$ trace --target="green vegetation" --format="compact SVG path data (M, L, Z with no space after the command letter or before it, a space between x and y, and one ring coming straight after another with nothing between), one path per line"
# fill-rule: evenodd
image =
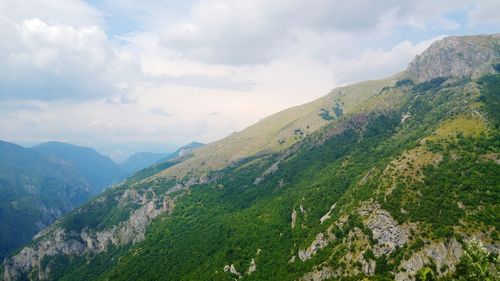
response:
M413 89L416 91L425 92L423 91L435 90L439 89L439 87L449 78L443 77L437 77L427 81L423 82L414 86Z
M471 239L465 243L465 247L456 272L457 279L461 281L471 281L480 280L489 281L498 280L493 274L490 267L495 267L497 272L500 266L498 256L488 253L486 249L479 240Z
M321 118L327 121L333 120L334 118L335 117L331 116L329 111L323 108L322 109L321 107L319 116L321 116Z
M82 178L78 172L69 165L62 164L57 160L43 156L33 150L10 143L0 141L0 260L24 244L29 242L34 235L61 215L66 213L83 203L92 196L88 183Z
M362 267L360 262L350 263L343 258L349 253L358 253L366 261L375 261L375 280L392 280L403 262L431 242L468 235L469 231L483 231L490 241L498 241L500 188L500 167L488 156L500 153L500 134L494 125L497 120L492 108L484 104L480 110L488 117L489 127L478 133L466 134L452 130L438 138L428 137L459 116L470 116L473 102L496 101L498 93L491 89L499 82L498 77L480 78L481 94L469 103L461 102L468 93L463 90L468 81L460 81L443 86L441 78L424 87L418 86L406 96L403 103L394 109L351 114L335 120L318 132L303 137L297 151L285 158L279 153L247 158L218 172L215 181L194 186L179 199L172 214L159 217L149 225L145 240L134 245L112 248L102 253L81 257L56 256L47 258L44 262L50 269L52 276L66 280L92 279L115 280L232 280L236 275L224 271L224 266L232 264L245 280L293 280L314 269L317 264L326 264L343 272ZM139 206L132 203L119 208L116 199L129 187L146 193L150 188L160 195L177 183L171 180L141 181L159 168L154 167L142 172L119 188L106 192L102 201L95 200L61 222L67 230L78 231L85 227L95 230L107 229L126 219L128 214ZM355 241L347 242L356 228L362 231L372 248L377 242L355 209L374 197L400 224L418 223L418 229L412 230L411 241L387 255L375 256L373 249L360 248ZM289 262L299 251L307 248L319 233L325 233L329 227L334 239L323 249L304 262L296 258L295 262ZM436 280L440 277L435 264L430 263L415 273L418 280ZM255 180L279 159L278 169L256 184ZM409 86L410 82L401 82L383 94L389 98L392 92ZM258 268L251 275L245 274L253 258ZM335 207L323 225L319 222L334 202ZM406 165L389 169L395 158ZM401 115L409 111L412 117L401 124ZM296 213L295 227L291 229L291 215L294 209ZM362 272L348 278L360 279L366 277ZM418 157L427 157L430 152L435 157L423 161ZM341 224L336 224L344 215L347 219ZM386 189L393 184L392 192L386 194ZM418 168L413 174L403 171Z
M44 257L39 268L32 269L26 276L36 280L38 271L49 272L52 280L233 280L241 275L241 280L296 280L308 273L321 270L330 278L344 280L390 280L403 273L421 280L498 280L498 257L488 253L480 243L468 238L477 235L487 243L497 244L500 225L500 167L498 163L500 152L500 74L484 76L475 80L465 77L439 77L417 84L401 75L391 79L365 82L334 90L328 95L311 103L283 111L223 140L201 148L181 160L166 161L141 171L121 185L109 190L59 221L56 226L62 227L71 238L79 242L81 230L91 233L112 229L129 218L133 212L154 198L155 207L163 207L165 196L176 199L173 211L158 216L148 225L144 240L131 244L109 247L100 253L89 251L80 256L58 254ZM429 248L445 245L454 240L464 243L464 251L456 272L448 273L449 264L426 253ZM383 213L392 232L382 237L370 221L370 216ZM407 273L404 265L416 254L427 255L424 266ZM52 201L56 194L47 187L61 186L44 177L41 186ZM401 234L401 243L387 243L384 239L395 239L393 233ZM0 177L1 189L11 183ZM253 261L257 269L249 274ZM312 255L304 256L306 248ZM233 267L238 273L227 272ZM24 200L16 203L23 207Z

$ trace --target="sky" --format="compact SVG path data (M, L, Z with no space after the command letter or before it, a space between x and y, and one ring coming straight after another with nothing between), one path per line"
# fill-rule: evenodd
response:
M383 78L405 69L414 56L424 50L432 42L445 36L500 32L500 1L430 0L411 1L325 0L254 0L250 1L230 0L137 1L129 0L0 0L0 91L0 139L30 146L41 142L54 140L92 147L118 161L138 151L166 152L193 141L208 143L224 137L283 109L311 101L326 94L335 87L369 79Z

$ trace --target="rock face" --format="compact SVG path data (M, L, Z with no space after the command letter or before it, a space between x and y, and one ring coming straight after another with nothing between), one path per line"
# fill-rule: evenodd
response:
M419 270L432 261L435 263L437 271L441 277L449 272L455 272L455 266L458 262L462 253L462 246L453 238L445 242L435 242L426 246L421 250L412 255L408 260L403 261L400 267L401 271L396 274L395 279L399 281L408 280L415 280L415 275Z
M243 277L241 275L236 269L234 265L235 264L230 264L232 265L225 265L223 269L225 271L223 272L228 272L235 275L239 278Z
M297 213L295 209L292 210L291 219L291 229L295 228L297 216Z
M147 226L152 219L163 213L168 213L172 211L174 206L174 199L169 197L167 193L161 200L155 196L147 200L134 191L123 194L121 201L131 196L135 199L142 201L142 206L131 213L129 219L118 224L107 230L98 232L91 232L86 229L79 233L73 232L68 232L64 229L58 227L47 229L35 237L41 240L34 245L23 249L16 255L5 261L4 265L3 280L19 280L23 275L34 269L38 269L38 279L44 279L48 278L50 268L42 268L42 261L45 257L59 254L68 255L82 255L88 253L98 253L106 250L109 245L122 245L130 243L135 243L144 240L144 236Z
M257 268L256 265L255 259L252 258L250 265L247 270L246 273L249 275L256 271Z
M311 272L304 274L300 280L303 281L320 281L332 278L333 277L338 275L331 267L327 266L321 268L319 268Z
M298 257L299 257L301 261L305 261L309 259L319 250L327 246L329 242L330 239L334 238L329 236L323 233L319 233L313 241L310 246L303 250L299 250L298 253Z
M373 260L365 261L363 258L360 262L362 266L362 269L363 273L369 276L371 276L375 274L376 262Z
M336 203L334 203L330 208L328 212L320 218L320 223L322 224L331 217L331 214L333 210L336 206Z
M364 224L373 232L373 238L377 240L377 244L374 246L373 253L378 257L384 254L389 254L397 248L395 247L400 247L408 242L408 232L396 222L388 212L380 208L379 204L371 204L359 209L358 213L365 218Z
M258 185L261 182L268 176L273 174L278 170L280 161L277 161L277 162L273 164L260 175L262 176L257 177L254 182L254 185Z
M500 50L500 34L492 35L469 36L463 37L450 37L434 42L428 49L418 56L411 62L406 71L406 75L417 83L429 80L437 77L458 76L456 77L468 76L477 77L482 74L495 72L494 64L499 63L498 58Z

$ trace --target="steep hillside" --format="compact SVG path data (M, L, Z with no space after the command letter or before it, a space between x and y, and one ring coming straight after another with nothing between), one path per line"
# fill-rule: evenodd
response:
M434 44L411 63L407 71L385 80L362 83L335 90L325 97L308 104L278 113L238 133L135 176L66 216L41 233L33 242L3 264L4 280L34 279L75 280L432 280L440 278L449 280L468 275L477 266L482 279L498 280L500 176L500 74L496 72L500 61L500 35L447 38ZM443 64L456 65L465 58L469 68L457 72L455 67L444 67L438 73L432 70L443 53L454 54ZM484 258L477 262L473 245L485 245ZM493 54L485 61L482 53Z
M66 143L56 142L48 142L37 145L33 149L47 156L64 160L75 167L91 186L94 193L97 194L103 191L103 189L114 183L117 183L126 176L126 172L117 164L108 157L101 154L92 148L78 146Z
M31 240L34 235L57 218L88 200L92 194L89 185L72 166L59 160L48 158L32 150L11 143L0 141L0 259L3 259L9 253Z
M290 108L270 116L240 132L234 133L227 137L198 149L186 159L180 163L165 170L160 176L180 178L188 176L202 176L213 170L220 169L245 158L257 155L265 155L285 151L306 136L316 131L333 120L339 118L344 114L350 113L356 105L366 100L377 93L384 87L394 84L400 76L396 75L389 78L378 80L368 81L334 89L328 95L306 104Z

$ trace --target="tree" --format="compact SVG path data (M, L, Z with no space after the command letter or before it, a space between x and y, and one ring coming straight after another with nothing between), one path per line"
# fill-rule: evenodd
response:
M458 280L470 281L481 280L487 281L491 281L495 280L489 268L489 255L490 255L480 240L474 238L467 241L461 258L459 263L457 269Z
M423 267L422 269L417 272L416 279L418 281L431 281L435 280L435 276L433 270L429 267Z

